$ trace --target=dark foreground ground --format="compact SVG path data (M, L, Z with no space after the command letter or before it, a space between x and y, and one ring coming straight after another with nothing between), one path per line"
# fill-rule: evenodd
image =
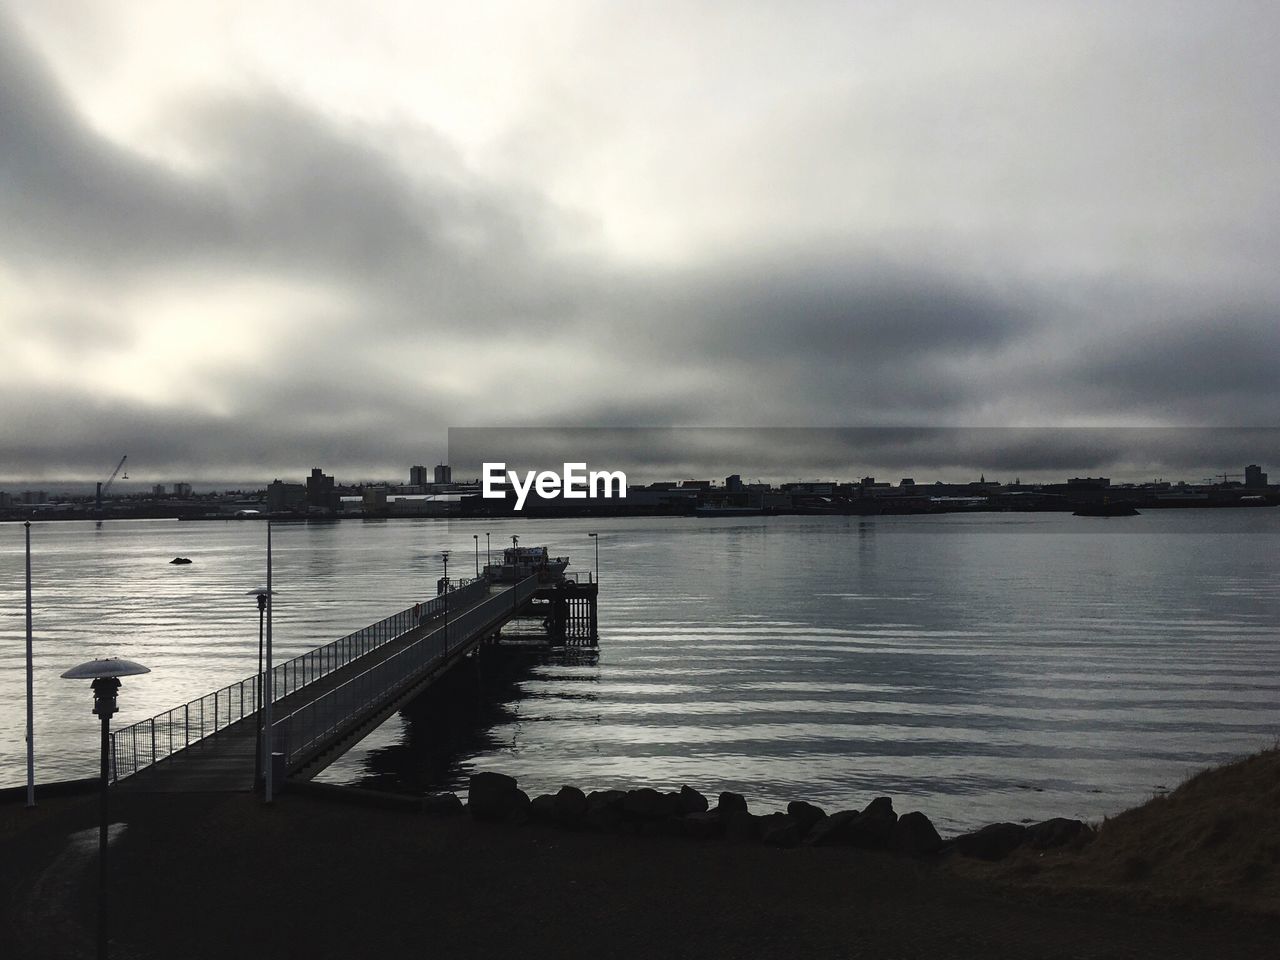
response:
M432 819L414 813L351 806L317 798L285 795L270 809L250 795L120 795L114 799L113 820L128 825L111 848L113 956L132 958L342 957L659 958L765 957L970 958L1273 958L1280 954L1280 920L1220 912L1193 913L1133 905L1121 899L1090 900L991 887L941 866L841 848L778 849L710 841L573 833L549 827L475 824L466 818ZM96 831L76 846L68 836L96 826L95 797L48 799L32 811L19 804L0 805L0 958L11 959L92 956L96 879Z

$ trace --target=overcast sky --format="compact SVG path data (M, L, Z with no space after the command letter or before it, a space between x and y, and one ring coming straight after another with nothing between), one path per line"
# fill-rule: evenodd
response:
M345 479L399 475L444 456L449 426L1280 426L1280 7L1273 3L891 2L398 3L33 0L0 4L0 480L103 479L124 452L135 480L298 477L317 464ZM1027 444L1022 473L1108 466L1075 439L1063 447ZM1201 466L1234 471L1256 460L1280 475L1280 448L1257 449L1255 434L1241 448L1215 448ZM968 453L916 445L917 467L981 467L989 447ZM1155 448L1138 467L1162 465Z

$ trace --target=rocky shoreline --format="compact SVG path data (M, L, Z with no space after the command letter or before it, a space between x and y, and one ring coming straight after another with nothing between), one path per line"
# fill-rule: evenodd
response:
M953 854L988 861L1000 861L1022 847L1038 850L1081 849L1097 836L1093 827L1078 819L1054 818L1034 824L996 823L944 840L924 812L896 813L891 797L877 797L863 808L829 812L802 799L789 802L786 813L751 814L746 798L736 792L720 792L713 806L706 795L686 785L671 793L648 788L587 791L567 785L555 793L530 797L513 777L494 772L479 772L470 777L467 804L450 792L407 801L432 815L470 815L474 820L496 823L542 823L573 830L751 843L777 847L841 846L921 858Z

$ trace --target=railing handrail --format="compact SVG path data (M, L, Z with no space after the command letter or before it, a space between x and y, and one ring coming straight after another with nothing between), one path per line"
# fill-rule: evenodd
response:
M129 776L150 765L216 733L225 726L256 713L259 707L258 685L260 674L256 673L176 707L118 729L112 735L112 780ZM444 612L448 599L470 601L489 589L484 577L458 582L448 592L417 603L356 631L274 666L268 679L276 702L361 657L398 639L427 619ZM123 775L116 746L127 739L132 749ZM140 733L151 744L150 757L138 757L137 744ZM183 735L176 747L172 731L181 716ZM168 732L167 742L161 743L155 738L158 723ZM211 729L206 721L205 704L213 706ZM191 722L193 715L198 725L193 738ZM246 690L252 703L246 708Z
M465 640L500 618L505 611L517 607L537 590L538 580L536 574L514 584L510 591L492 597L460 613L458 617L421 636L403 648L273 722L271 738L273 752L282 745L287 764L292 764L325 736L337 732L375 702L411 682L432 666L446 658L455 647L451 639Z

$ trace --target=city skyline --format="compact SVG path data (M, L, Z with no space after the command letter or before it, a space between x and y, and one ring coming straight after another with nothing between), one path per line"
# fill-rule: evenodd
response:
M149 481L270 476L319 464L348 475L396 475L459 425L886 427L1267 427L1280 422L1279 121L1270 103L1280 75L1273 49L1280 13L1269 3L955 4L544 4L314 6L295 2L156 4L70 0L0 9L0 175L0 330L8 360L0 388L0 482L101 481L124 452ZM1191 474L1268 460L1268 450L1216 446ZM1024 470L1059 471L1069 450L1026 450ZM921 451L913 470L949 463L946 446ZM1105 469L1107 451L1083 451L1076 470Z

